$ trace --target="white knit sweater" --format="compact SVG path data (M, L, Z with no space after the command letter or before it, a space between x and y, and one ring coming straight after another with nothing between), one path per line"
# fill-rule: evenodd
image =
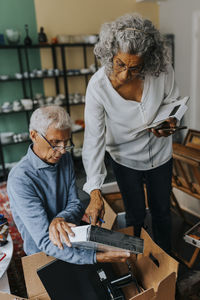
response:
M167 74L162 72L159 77L145 76L143 92L141 102L127 100L120 96L114 88L105 73L104 68L99 69L93 76L89 82L86 94L85 121L86 126L85 130L83 150L83 161L87 176L87 181L83 188L88 194L94 189L100 189L106 176L106 171L104 161L105 149L109 152L112 158L118 163L133 169L142 170L148 170L160 166L169 160L172 155L172 136L158 138L146 130L134 134L134 129L150 124L155 117L159 108L162 103L169 103L176 100L179 95L174 79L174 73L173 68L169 65Z

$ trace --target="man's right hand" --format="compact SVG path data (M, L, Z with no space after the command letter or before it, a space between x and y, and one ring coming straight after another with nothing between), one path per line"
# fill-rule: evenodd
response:
M99 218L103 219L104 213L105 213L104 206L103 198L100 190L96 189L97 190L93 190L90 194L90 202L85 212L88 217L91 221L91 224L94 225L101 225Z
M110 263L121 262L126 262L129 257L130 259L131 254L127 251L128 252L122 251L109 251L105 252L97 252L96 254L96 258L97 262L105 263L110 262Z
M71 223L67 223L64 218L58 218L58 217L53 219L49 227L49 238L53 244L62 250L63 249L63 245L61 240L61 236L62 238L64 243L69 247L71 247L71 244L68 235L73 236L74 236L74 232L72 231L71 227L75 227L76 225Z

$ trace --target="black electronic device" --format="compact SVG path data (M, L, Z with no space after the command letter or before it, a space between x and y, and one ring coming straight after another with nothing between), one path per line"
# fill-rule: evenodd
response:
M123 292L119 288L111 291L107 283L111 282L115 277L115 275L112 269L112 265L108 263L104 264L86 265L82 265L72 264L59 260L55 260L38 269L37 273L45 288L51 300L108 300L113 299L120 300L124 300ZM103 276L102 278L100 274Z

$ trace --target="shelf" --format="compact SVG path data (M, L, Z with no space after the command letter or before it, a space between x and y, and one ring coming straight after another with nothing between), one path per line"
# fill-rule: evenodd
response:
M31 139L26 139L28 140L23 140L18 142L14 142L14 141L7 143L1 143L1 145L2 147L11 145L24 143L28 142L31 143ZM72 131L72 134L81 133L79 132L84 132L84 128L82 128L75 131Z
M27 110L23 109L24 110L16 111L12 111L14 110L7 112L0 112L0 115L6 115L18 113L27 112L32 112L34 109Z
M20 83L20 81L25 80L31 80L46 79L50 79L59 78L59 77L61 78L66 76L66 77L83 76L93 75L95 73L93 72L90 72L86 73L80 73L61 75L47 76L49 75L37 77L24 77L20 79L14 77L3 80L4 79L0 79L0 82L19 81Z
M74 131L72 131L72 134L75 134L80 132L84 132L84 128L81 128L81 129Z
M1 145L2 147L11 145L24 143L29 142L30 144L31 140L29 139L21 141L17 142L13 142L15 141L8 143L3 144L5 143L2 144L1 142Z
M28 110L22 109L24 110L16 111L12 111L14 110L7 112L0 112L0 116L4 115L5 116L11 114L21 113L28 112L32 112L36 109L40 107L41 106L37 106L33 108ZM70 104L69 102L69 106L85 105L85 102L80 102L76 103L72 103ZM63 107L67 106L67 103L64 103L58 106L65 106ZM54 103L50 104L53 105L57 105Z
M37 81L44 84L46 79L54 79L50 81L55 85L55 94L59 95L62 91L65 96L65 101L59 106L65 106L70 115L70 110L74 111L74 107L78 105L82 107L86 103L81 101L77 103L73 103L73 99L78 100L76 99L84 100L84 97L82 98L71 97L68 86L70 81L74 78L73 80L80 80L85 82L86 87L90 78L98 69L97 60L91 50L96 43L83 43L74 43L42 44L44 45L36 44L28 46L23 44L15 45L0 45L0 50L12 50L12 54L18 57L19 67L17 72L13 70L12 74L0 74L0 76L6 75L10 77L6 79L0 79L0 84L4 82L20 82L23 94L22 98L28 98L34 100L35 84ZM58 70L52 72L45 70L41 70L36 72L32 66L31 61L32 53L39 54L41 49L46 49L51 56L52 60L52 70ZM83 59L81 64L79 65L80 69L67 69L67 64L69 57L71 51L75 50L75 47L82 52ZM23 109L19 111L12 111L6 112L0 111L0 116L3 120L2 116L11 115L22 113L25 115L17 115L26 119L29 124L31 113L40 106L34 104L33 108L29 110ZM31 143L30 138L19 142L15 142L12 139L10 143L0 144L0 149L1 159L0 166L5 165L4 158L5 153L7 150L7 146L12 146L24 143L25 146ZM94 57L93 62L95 66L95 72L90 71L88 63L88 54L93 55ZM84 132L84 129L77 126L78 130L73 130L72 135ZM6 177L8 170L3 169L2 178ZM81 157L73 157L77 162L81 161ZM23 78L16 78L16 73L20 73ZM81 68L83 72L88 70L88 73L81 73ZM69 99L72 99L72 103L69 103ZM70 48L70 52L66 50ZM45 105L49 105L46 102ZM13 102L14 100L8 101Z
M85 105L85 102L80 102L76 103L69 103L70 106Z
M43 48L47 48L64 47L82 47L86 46L88 47L92 47L96 44L94 43L59 43L55 44L47 44L41 45L37 44L26 46L28 45L0 45L0 49L26 49Z

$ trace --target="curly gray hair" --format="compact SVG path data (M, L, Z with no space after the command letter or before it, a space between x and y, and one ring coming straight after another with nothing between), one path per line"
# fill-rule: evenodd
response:
M72 123L70 118L69 115L64 108L54 105L56 106L48 106L39 108L34 111L32 115L30 120L29 131L34 130L41 133L41 134L46 135L46 132L48 128L52 125L57 129L66 129L71 128Z
M167 72L167 65L170 63L169 50L166 45L163 37L149 19L143 19L139 14L133 13L135 14L127 14L118 18L112 22L103 24L100 31L99 40L94 49L94 52L97 58L100 59L102 66L105 66L106 74L109 75L112 73L113 63L113 58L119 51L121 52L138 55L143 57L143 63L144 65L139 76L143 77L147 75L159 76L160 72Z

